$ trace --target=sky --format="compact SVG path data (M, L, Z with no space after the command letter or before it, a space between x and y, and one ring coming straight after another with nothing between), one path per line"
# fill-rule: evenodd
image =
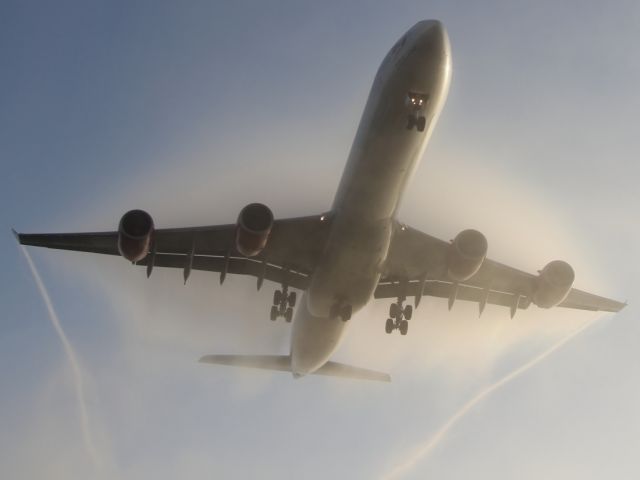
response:
M27 2L6 0L0 4L0 153L3 171L0 193L0 256L0 477L13 479L56 478L170 479L175 478L387 478L402 465L408 465L397 478L562 479L634 478L639 476L640 400L637 270L640 263L638 95L640 80L640 6L634 1L528 1L267 2ZM391 385L310 376L295 381L289 375L197 364L197 358L208 353L286 354L291 325L267 320L273 286L256 293L254 279L230 276L221 288L215 275L195 271L183 287L182 272L156 269L150 279L123 259L49 250L29 249L68 343L63 342L10 228L25 232L113 230L126 209L143 208L152 214L158 228L233 222L242 206L255 201L267 203L278 218L325 212L331 204L376 69L389 48L413 23L430 17L443 21L451 39L453 75L448 101L400 210L401 221L446 240L465 228L478 228L488 237L490 258L533 272L557 257L574 265L577 287L630 303L619 315L528 309L511 320L504 308L489 306L479 320L476 305L457 303L449 313L443 299L423 299L406 337L383 333L388 303L376 300L355 316L334 360L391 373ZM497 383L423 455L419 452L464 406ZM588 327L519 376L508 377L589 323Z

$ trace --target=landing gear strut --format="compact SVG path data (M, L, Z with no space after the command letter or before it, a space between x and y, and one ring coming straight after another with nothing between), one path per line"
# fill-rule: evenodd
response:
M423 114L423 110L428 101L428 95L412 92L408 92L405 100L405 104L409 112L407 116L407 124L406 126L407 130L411 130L415 127L418 132L424 132L426 125L426 119Z
M385 327L385 333L390 334L394 331L392 330L398 329L402 335L406 335L408 330L408 321L412 319L413 307L410 305L404 305L407 296L403 293L398 296L397 302L391 304L389 310L389 317L386 322Z
M295 306L297 298L296 291L288 292L288 287L285 283L281 290L274 291L273 300L273 305L270 311L270 318L273 322L280 316L284 317L284 318L288 324L292 321L293 313L293 307Z

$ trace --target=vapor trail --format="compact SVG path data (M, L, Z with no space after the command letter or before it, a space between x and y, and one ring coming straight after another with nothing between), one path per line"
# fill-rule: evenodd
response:
M381 477L381 480L390 480L401 477L410 471L418 462L426 457L444 438L452 427L486 397L540 363L593 324L596 320L591 320L586 323L535 357L484 389L477 394L465 404L450 418L443 425L434 435L421 445L403 462L396 466L390 471Z
M88 412L84 392L83 382L80 365L77 356L62 327L51 300L47 290L26 248L21 245L21 249L26 259L36 284L48 311L49 317L63 347L69 364L72 370L76 396L79 408L79 417L82 430L85 447L95 466L99 467L101 463L91 433Z

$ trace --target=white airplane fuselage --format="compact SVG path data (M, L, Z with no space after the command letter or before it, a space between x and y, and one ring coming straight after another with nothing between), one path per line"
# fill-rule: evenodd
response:
M423 154L446 98L450 81L451 61L449 40L444 28L439 21L422 21L413 26L394 46L384 59L377 73L330 212L331 230L327 245L294 318L291 342L291 368L295 377L311 373L326 363L339 344L350 322L330 314L334 306L349 306L354 314L370 301L383 271L392 236L395 216L403 193ZM410 124L409 115L419 115L425 118L422 128ZM411 102L416 98L425 103L420 106Z

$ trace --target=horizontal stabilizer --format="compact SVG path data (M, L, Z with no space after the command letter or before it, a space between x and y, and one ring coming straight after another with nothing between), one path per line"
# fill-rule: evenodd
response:
M391 382L391 378L389 374L372 370L352 366L336 362L329 361L312 374L331 376L355 379L368 380L387 382Z
M232 366L291 372L291 362L289 356L254 355L209 355L201 357L199 362L214 364ZM336 362L329 361L317 370L310 374L321 375L354 379L390 382L391 378L388 374L367 369L352 366Z
M266 355L207 355L200 358L200 363L205 363L252 368L291 372L290 357L285 355L280 356Z

